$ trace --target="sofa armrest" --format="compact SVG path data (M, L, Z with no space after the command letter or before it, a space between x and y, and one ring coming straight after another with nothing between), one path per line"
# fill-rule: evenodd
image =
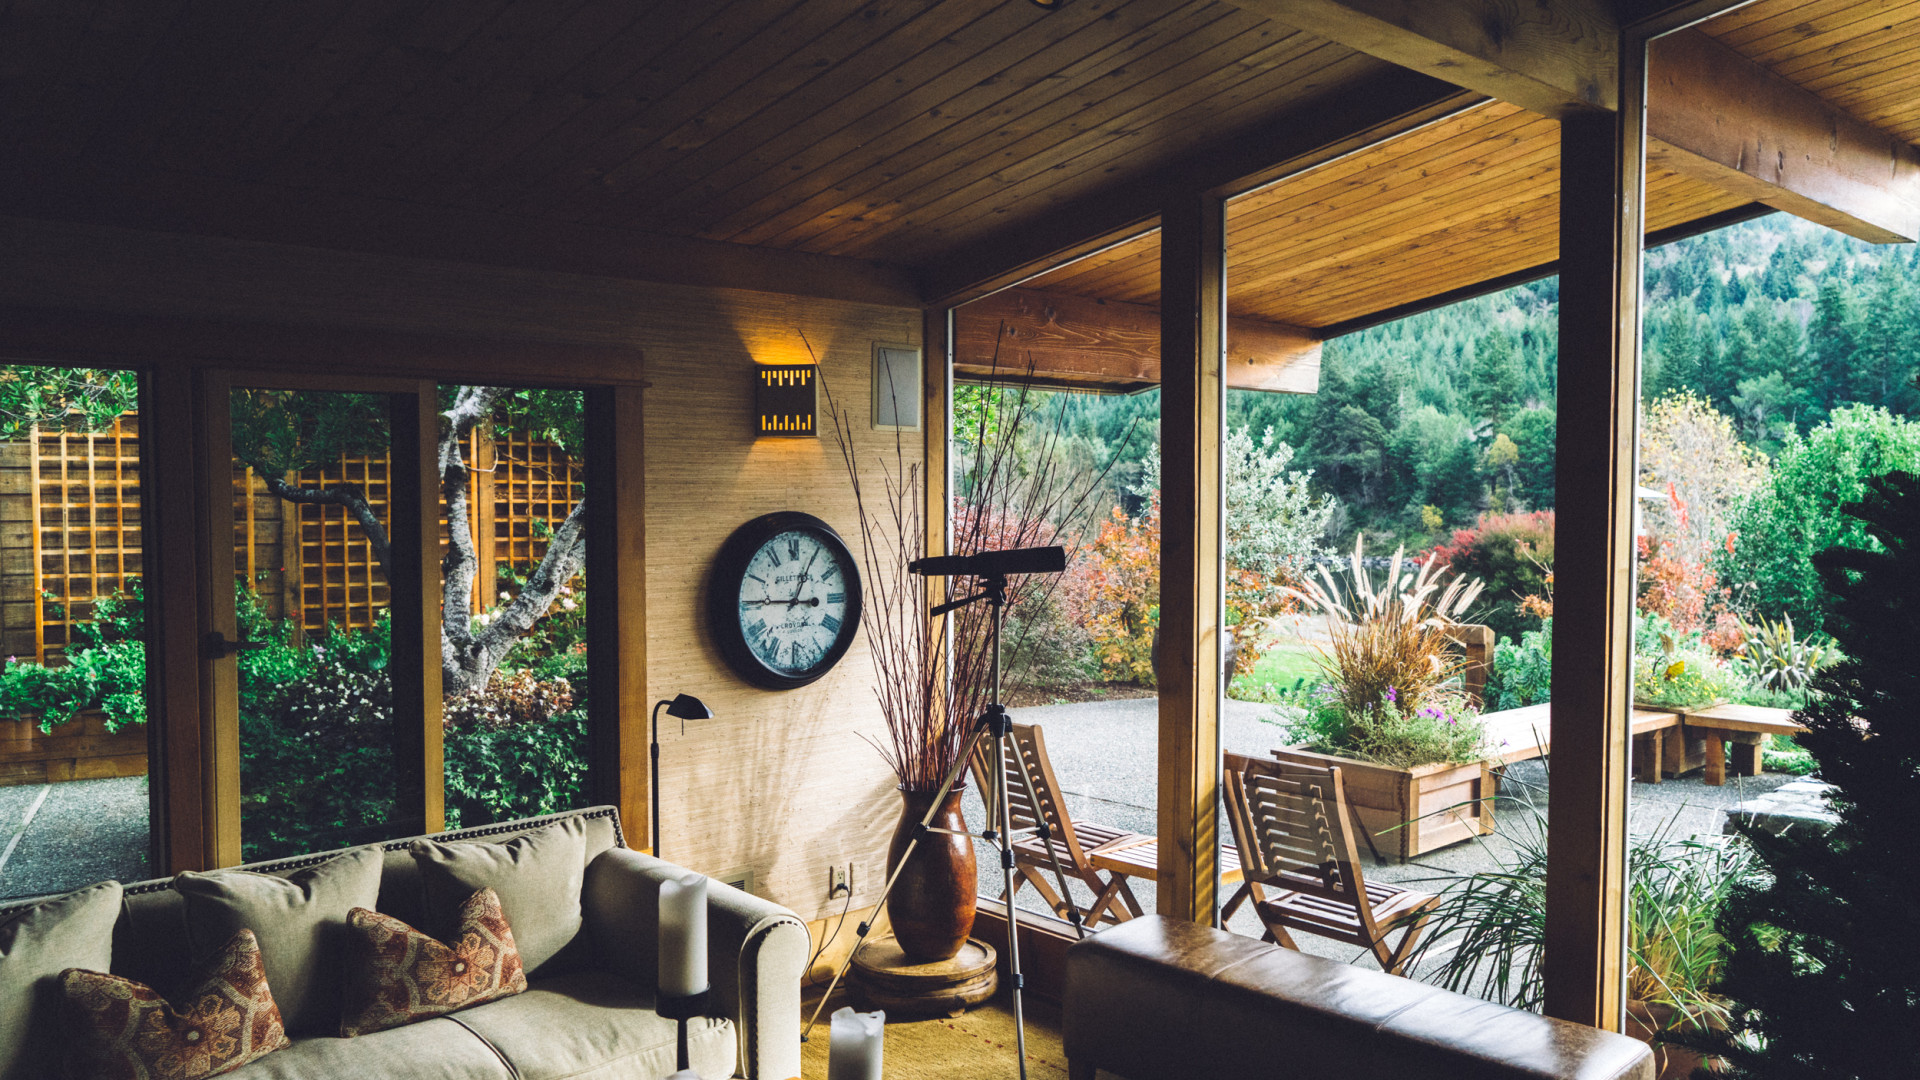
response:
M811 942L805 924L791 910L711 880L708 887L708 944L711 993L709 1012L732 1019L740 1036L740 1074L750 1080L786 1080L800 1076L800 1039L801 986ZM683 868L629 849L615 848L596 857L587 868L582 899L584 926L596 951L595 964L657 993L658 893L660 881L686 873Z

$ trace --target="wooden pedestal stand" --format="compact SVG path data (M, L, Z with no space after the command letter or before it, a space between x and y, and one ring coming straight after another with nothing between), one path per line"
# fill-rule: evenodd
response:
M852 987L856 1002L863 1010L884 1009L888 1014L957 1016L991 998L997 989L996 950L979 940L968 938L957 955L946 961L918 964L909 960L891 935L870 941L855 957L852 969Z

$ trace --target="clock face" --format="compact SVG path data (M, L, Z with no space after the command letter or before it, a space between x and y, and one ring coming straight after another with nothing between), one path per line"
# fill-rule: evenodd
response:
M724 544L715 562L708 592L708 628L731 667L750 683L773 689L791 689L817 680L842 659L859 627L862 591L856 561L840 537L822 520L803 513L783 512L760 517L740 527Z
M812 531L794 529L776 534L752 554L738 590L739 622L746 647L768 669L790 676L804 675L828 658L848 622L847 566L843 565L838 552Z

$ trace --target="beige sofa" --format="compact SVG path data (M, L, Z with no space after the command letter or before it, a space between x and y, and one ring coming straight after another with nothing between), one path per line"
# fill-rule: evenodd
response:
M565 814L437 834L440 841L502 842L559 820L581 818L586 836L581 931L571 948L577 958L564 973L532 979L527 992L439 1018L351 1039L309 1037L231 1073L232 1080L334 1080L346 1077L398 1080L655 1080L675 1071L676 1027L654 1014L658 882L681 869L626 848L614 808L598 807ZM800 989L810 941L804 923L787 909L714 882L709 889L710 1015L692 1022L689 1041L692 1064L703 1077L793 1078L799 1076ZM189 967L182 896L164 879L128 885L113 936L111 971L167 991ZM406 838L385 843L377 908L415 926L423 925L422 879ZM327 861L336 851L243 867L281 876ZM35 902L27 901L0 908L0 927ZM25 1038L28 1032L8 1030L0 1040Z

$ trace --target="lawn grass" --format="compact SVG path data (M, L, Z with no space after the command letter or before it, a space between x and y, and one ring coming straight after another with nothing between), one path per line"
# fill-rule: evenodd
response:
M1258 688L1269 686L1287 690L1303 679L1308 686L1324 681L1324 676L1317 662L1318 650L1306 644L1283 644L1275 647L1264 654L1250 673L1235 677L1229 695L1238 699L1257 700L1264 696Z

